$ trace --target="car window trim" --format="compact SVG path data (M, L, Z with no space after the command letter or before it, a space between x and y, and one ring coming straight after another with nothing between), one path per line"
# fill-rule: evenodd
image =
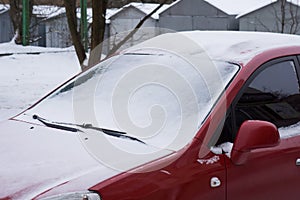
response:
M245 82L244 84L237 94L232 102L230 107L231 111L232 117L231 123L233 132L232 134L235 135L237 134L238 128L236 125L236 118L234 110L237 104L245 91L255 78L263 71L269 67L279 63L289 61L293 61L297 76L298 80L298 86L300 89L300 70L299 66L300 60L300 55L296 56L297 55L293 55L291 56L287 56L273 59L268 61L264 63L258 67L256 69Z

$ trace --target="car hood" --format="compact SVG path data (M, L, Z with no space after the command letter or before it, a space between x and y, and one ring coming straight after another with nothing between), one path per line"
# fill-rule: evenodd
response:
M84 147L78 135L74 133L25 122L14 120L8 120L0 123L0 151L1 157L0 162L0 199L31 199L46 192L51 193L51 189L61 192L68 192L68 190L85 190L100 182L120 173L120 172L102 164L94 158Z

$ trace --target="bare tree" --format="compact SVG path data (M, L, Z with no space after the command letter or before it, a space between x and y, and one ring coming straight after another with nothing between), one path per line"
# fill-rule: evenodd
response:
M72 40L74 45L78 60L82 67L82 69L84 68L83 63L86 58L86 55L84 47L81 41L80 33L79 33L77 25L76 6L76 0L64 0L64 5L66 10L66 14L68 22L68 24Z
M158 5L160 6L158 6L150 13L143 18L130 33L121 40L118 44L114 45L112 49L109 51L108 55L110 55L114 53L123 45L131 38L132 38L134 34L138 31L147 19L149 18L155 13L164 5L167 0L164 0L163 2Z
M91 52L88 65L89 67L99 62L101 58L102 48L102 43L104 39L105 27L105 19L108 1L106 0L102 1L96 0L92 0L93 21L92 23L91 48ZM77 15L76 14L74 8L75 4L75 0L69 1L71 0L64 0L67 14L68 22L73 42L78 58L83 70L88 66L83 66L83 62L86 58L86 55L84 51L83 45L82 45L79 32L75 22L73 22L77 20L73 17ZM144 23L148 19L169 0L163 0L152 12L147 15L142 19L140 21L136 26L134 30L133 30L119 42L113 46L113 48L109 51L109 55L115 52L131 38L134 37L133 36Z
M253 25L257 26L262 28L258 28L258 30L263 30L271 32L285 33L294 34L298 33L300 30L300 26L299 13L300 5L299 7L300 0L294 1L293 3L286 0L277 0L276 2L272 3L271 8L272 9L268 17L264 17L258 16L255 17L256 24Z
M22 4L22 0L10 0L9 2L10 8L9 13L11 18L15 33L16 34L15 41L17 44L21 44L22 42ZM33 0L30 0L29 3L29 21L31 21L33 4ZM30 35L29 36L30 38Z

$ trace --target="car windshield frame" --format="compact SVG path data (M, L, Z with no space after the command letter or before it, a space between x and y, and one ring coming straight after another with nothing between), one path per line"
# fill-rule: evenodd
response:
M31 116L37 114L42 116L50 120L63 122L85 124L92 124L95 126L100 127L105 129L109 129L117 131L123 131L131 135L132 132L129 130L125 130L117 125L111 127L104 123L98 121L98 119L96 120L77 121L76 117L72 119L74 112L69 115L67 119L59 116L45 114L45 112L40 112L40 110L46 102L61 98L64 94L73 93L75 89L85 85L88 82L96 78L99 82L99 76L103 76L113 70L111 68L121 68L120 63L125 62L129 62L131 60L138 59L134 62L141 62L138 64L142 64L143 60L147 57L153 58L158 60L165 56L174 56L172 53L161 51L146 50L148 51L140 53L142 52L127 53L115 55L103 61L68 81L57 89L55 90L39 102L27 110L21 115L16 118L32 122ZM223 77L217 69L219 76L224 79L222 84L217 85L221 86L218 90L216 95L208 100L210 101L209 106L204 112L203 110L204 115L199 118L196 126L193 132L193 138L201 127L215 105L223 93L232 81L236 76L240 70L240 66L236 64L222 61L211 61L216 68L225 68L231 70L229 74L226 75L229 77ZM174 150L178 150L187 144L181 145L176 144L174 148L168 148ZM185 59L180 58L180 62L187 63ZM164 145L156 145L160 148L164 148ZM74 94L69 100L74 100ZM140 139L148 143L148 141L143 138ZM201 74L195 78L199 78L204 74ZM171 59L177 58L179 56L176 56ZM196 77L187 77L192 79ZM191 135L188 140L190 141ZM122 59L126 59L123 62ZM188 72L191 74L192 71ZM158 62L157 60L154 62ZM206 85L205 81L203 81ZM195 85L197 86L197 82ZM132 135L137 136L135 134Z

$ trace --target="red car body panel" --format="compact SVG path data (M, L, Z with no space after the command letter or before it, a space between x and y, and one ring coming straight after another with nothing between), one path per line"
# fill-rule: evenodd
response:
M162 169L150 172L144 172L140 169L135 169L139 172L134 171L125 173L103 182L89 189L100 192L102 199L150 199L197 199L201 198L206 199L225 199L226 179L224 157L223 155L217 156L209 152L204 158L200 159L198 155L201 144L197 139L193 143L183 155L170 165ZM211 178L216 177L221 181L221 186L216 188L212 191L210 184ZM159 160L150 164L143 168L151 167L151 165L159 165L162 161Z
M270 199L279 200L287 198L293 200L299 199L298 194L299 194L300 176L299 167L296 166L296 161L300 155L300 136L281 140L280 144L276 147L260 149L251 151L247 161L244 165L234 165L230 159L226 157L227 175L228 182L227 183L227 199L233 200L244 199Z
M171 172L169 176L164 175L160 170L144 174L126 173L115 177L99 184L89 189L99 193L105 199L193 199L226 199L230 200L241 199L255 199L255 193L259 199L282 199L286 197L290 194L297 199L296 195L300 181L300 170L294 165L298 154L300 157L300 137L282 140L279 146L261 150L257 150L251 154L249 161L256 160L251 165L239 166L234 165L230 159L224 155L218 155L220 159L216 164L198 166L199 152L208 152L207 147L201 143L206 144L211 138L223 118L227 110L245 82L256 69L267 61L281 57L300 54L300 47L283 47L285 48L272 49L257 55L246 63L238 63L242 66L241 70L229 86L196 136L197 139L187 148L186 153L182 156L174 163L164 170ZM293 179L281 177L283 181L277 182L274 188L266 184L272 182L272 178L278 180L282 169L288 170L288 177L294 177ZM210 187L210 178L217 177L222 181L222 186L216 189ZM281 188L287 183L296 187L291 187L283 193ZM214 157L212 153L208 153L200 159L207 159ZM154 162L153 165L159 165L165 161L163 159ZM265 155L271 159L267 162L263 159ZM262 170L258 174L258 169ZM282 177L287 173L282 173ZM265 196L261 196L262 192Z

